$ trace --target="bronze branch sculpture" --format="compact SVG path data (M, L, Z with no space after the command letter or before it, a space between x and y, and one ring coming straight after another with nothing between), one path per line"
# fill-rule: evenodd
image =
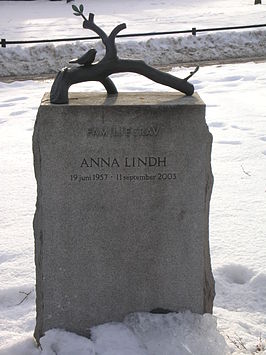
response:
M113 82L108 76L112 74L122 72L131 72L140 74L156 82L170 87L180 91L185 94L191 96L194 92L194 86L187 80L198 70L198 66L186 79L181 79L172 75L160 71L148 65L143 60L130 60L118 58L115 42L115 38L120 31L126 28L126 24L121 24L115 27L109 36L99 27L94 22L94 14L90 13L88 19L83 15L84 5L77 6L73 5L74 15L80 16L84 19L83 24L83 28L90 29L99 35L106 49L105 57L97 63L93 64L96 54L96 49L91 49L81 57L69 62L78 64L81 66L70 68L63 68L57 75L52 86L50 94L50 101L54 104L68 104L68 91L71 85L78 83L89 81L98 81L102 83L106 90L108 95L114 94L118 94L116 87Z

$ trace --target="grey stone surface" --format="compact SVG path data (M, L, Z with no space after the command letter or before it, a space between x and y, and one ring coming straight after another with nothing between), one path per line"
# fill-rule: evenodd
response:
M150 311L156 308L178 311L186 309L199 313L211 312L214 294L214 283L210 263L208 233L209 204L213 180L210 165L212 137L205 122L205 105L196 93L192 98L176 93L122 93L117 96L106 98L105 94L71 93L69 105L52 105L49 101L49 95L45 94L37 115L33 139L34 162L38 193L34 225L36 256L37 321L35 335L37 340L50 328L62 328L88 337L91 326L110 321L121 321L126 314L138 311Z

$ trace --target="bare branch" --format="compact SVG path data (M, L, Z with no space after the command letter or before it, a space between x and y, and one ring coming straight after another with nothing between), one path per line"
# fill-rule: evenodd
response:
M103 30L94 23L94 14L90 12L88 20L83 16L84 20L83 25L84 28L89 29L93 31L97 34L98 34L106 48L106 54L103 59L104 61L109 60L115 59L117 56L117 51L115 45L115 38L118 33L125 28L126 28L126 24L121 24L114 28L109 37L107 35Z
M126 28L126 24L124 23L122 24L120 24L114 28L108 38L108 53L106 53L106 58L108 59L112 59L117 57L117 51L115 43L115 38L119 32Z
M115 37L116 37L118 33L124 29L126 29L126 25L127 24L124 23L120 24L114 28L109 36L109 38L111 41L115 41Z
M108 77L105 78L99 81L102 83L106 90L108 94L108 95L113 94L117 94L118 92L115 85L112 80Z
M160 71L145 64L145 62L137 60L127 60L115 59L115 60L107 62L102 61L94 65L88 67L84 66L81 66L77 68L66 68L59 72L51 88L50 97L51 103L62 104L68 103L68 90L71 85L86 81L100 81L105 87L109 95L117 92L115 87L110 78L106 78L112 74L122 72L133 72L144 76L160 84L165 85L182 92L189 96L193 94L194 90L194 86L187 81L166 73Z
M186 80L186 81L192 77L199 69L199 66L197 66L194 71L190 72L190 75L185 78L184 80Z
M103 43L107 48L108 44L108 37L104 31L94 23L94 14L90 12L88 20L86 18L83 23L83 28L89 29L93 31L94 32L99 35L99 36L102 40Z
M72 7L79 16L82 16L84 20L83 27L91 30L98 34L106 48L106 53L103 59L96 64L86 65L87 62L82 59L83 57L79 58L80 62L76 61L80 66L77 68L63 68L58 74L52 86L50 94L50 102L56 104L64 104L68 103L68 91L71 85L87 81L98 81L103 84L108 94L117 94L117 90L113 82L109 77L112 74L122 72L133 72L144 76L156 82L180 91L189 96L194 94L194 86L187 81L191 77L198 71L199 67L197 66L193 72L185 79L181 79L172 75L160 71L151 67L144 62L139 60L127 60L119 59L117 55L117 50L115 44L115 39L118 33L126 28L126 24L120 24L114 28L108 37L105 32L94 23L94 14L90 13L87 20L83 14L83 7L78 8L73 5Z

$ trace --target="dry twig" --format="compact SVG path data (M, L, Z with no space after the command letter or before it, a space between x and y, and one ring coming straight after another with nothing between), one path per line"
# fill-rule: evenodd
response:
M226 336L231 343L235 345L237 349L242 350L247 350L247 349L241 337L237 335L235 335L235 339L233 339L228 335L226 335Z
M251 176L251 174L244 169L243 165L241 165L241 166L243 173L249 176Z
M17 306L23 303L28 297L32 292L32 289L31 291L27 293L27 292L22 291L18 291L20 292L18 293L25 294L24 298L17 304L16 303Z

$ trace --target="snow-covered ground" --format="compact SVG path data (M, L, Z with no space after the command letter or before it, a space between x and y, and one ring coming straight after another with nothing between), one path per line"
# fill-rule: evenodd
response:
M230 26L264 24L266 16L266 4L254 6L254 0L188 0L184 1L170 0L111 0L83 0L74 4L84 3L86 15L90 12L95 13L95 22L108 33L118 24L125 22L128 28L120 34L160 31L188 30L194 28L208 28ZM150 38L146 37L135 37L128 39L117 39L118 50L121 57L131 58L133 54L136 59L140 58L153 65L167 65L187 62L196 63L203 60L211 60L246 57L266 56L266 26L264 28L239 31L199 33L196 37L191 35L175 35ZM53 2L45 0L30 2L0 1L0 37L10 41L15 40L68 38L90 36L95 36L93 32L83 29L81 18L73 15L72 6L73 2L67 3L63 1ZM82 54L92 46L97 49L97 59L101 58L103 51L101 43L96 41L85 41L78 43L68 42L27 45L9 45L5 48L0 48L0 76L17 75L24 75L56 72L67 65L69 60Z
M106 324L93 328L91 340L60 330L50 330L42 340L43 353L35 347L32 335L35 324L35 279L32 222L35 206L36 192L31 147L31 140L36 113L43 93L50 90L52 81L18 81L8 84L0 82L0 224L0 355L185 355L266 354L266 301L266 181L265 177L266 169L266 63L251 63L202 67L192 80L197 90L207 105L207 122L213 137L212 167L215 180L211 203L210 220L210 241L212 262L216 285L214 316L208 315L201 316L189 313L163 315L139 314L128 315L123 323ZM253 6L253 0L179 0L115 0L83 1L87 12L95 12L100 24L108 31L121 22L127 22L127 32L155 31L261 23L265 22L266 5ZM253 48L259 57L265 54L266 32L262 31L243 31L228 35L224 33L201 35L196 37L184 36L136 41L117 40L120 50L128 49L127 55L141 57L150 62L165 64L169 58L179 61L178 45L188 47L183 49L192 59L197 55L205 54L207 59L213 59L212 54L227 53L228 57L244 55ZM8 39L55 38L67 36L85 36L79 19L73 16L70 3L41 0L32 2L0 1L0 37ZM87 48L87 43L74 45L17 47L0 48L0 75L29 73L34 65L45 72L44 68L52 68L56 71L67 64L68 59ZM119 74L112 77L120 91L136 91L169 90L140 76L129 74ZM95 82L72 86L75 91L103 90L101 86ZM184 78L191 69L174 67L170 73ZM235 45L230 46L230 39Z
M59 331L49 331L42 341L44 354L68 355L72 354L145 355L226 354L233 351L238 354L251 353L260 343L260 336L265 345L266 333L266 248L265 244L266 228L265 202L266 196L265 174L266 170L266 135L265 112L266 62L204 67L196 74L193 81L198 92L207 104L207 122L214 138L212 158L212 165L215 181L211 204L210 230L211 255L216 284L214 316L198 316L189 313L163 316L143 314L130 316L121 324L108 324L94 328L92 341ZM0 279L1 355L21 355L40 354L34 347L32 337L35 321L34 269L32 223L36 193L31 150L31 139L34 121L39 103L44 92L50 90L51 82L26 81L8 84L0 83L1 133L0 149L1 205L1 228L0 251L1 272ZM155 90L168 90L137 75L122 74L113 76L120 91ZM73 86L73 90L98 90L102 88L96 84L86 83ZM181 77L186 75L188 69L173 68L172 73ZM228 344L227 348L220 334L224 336ZM19 304L29 291L29 296Z

